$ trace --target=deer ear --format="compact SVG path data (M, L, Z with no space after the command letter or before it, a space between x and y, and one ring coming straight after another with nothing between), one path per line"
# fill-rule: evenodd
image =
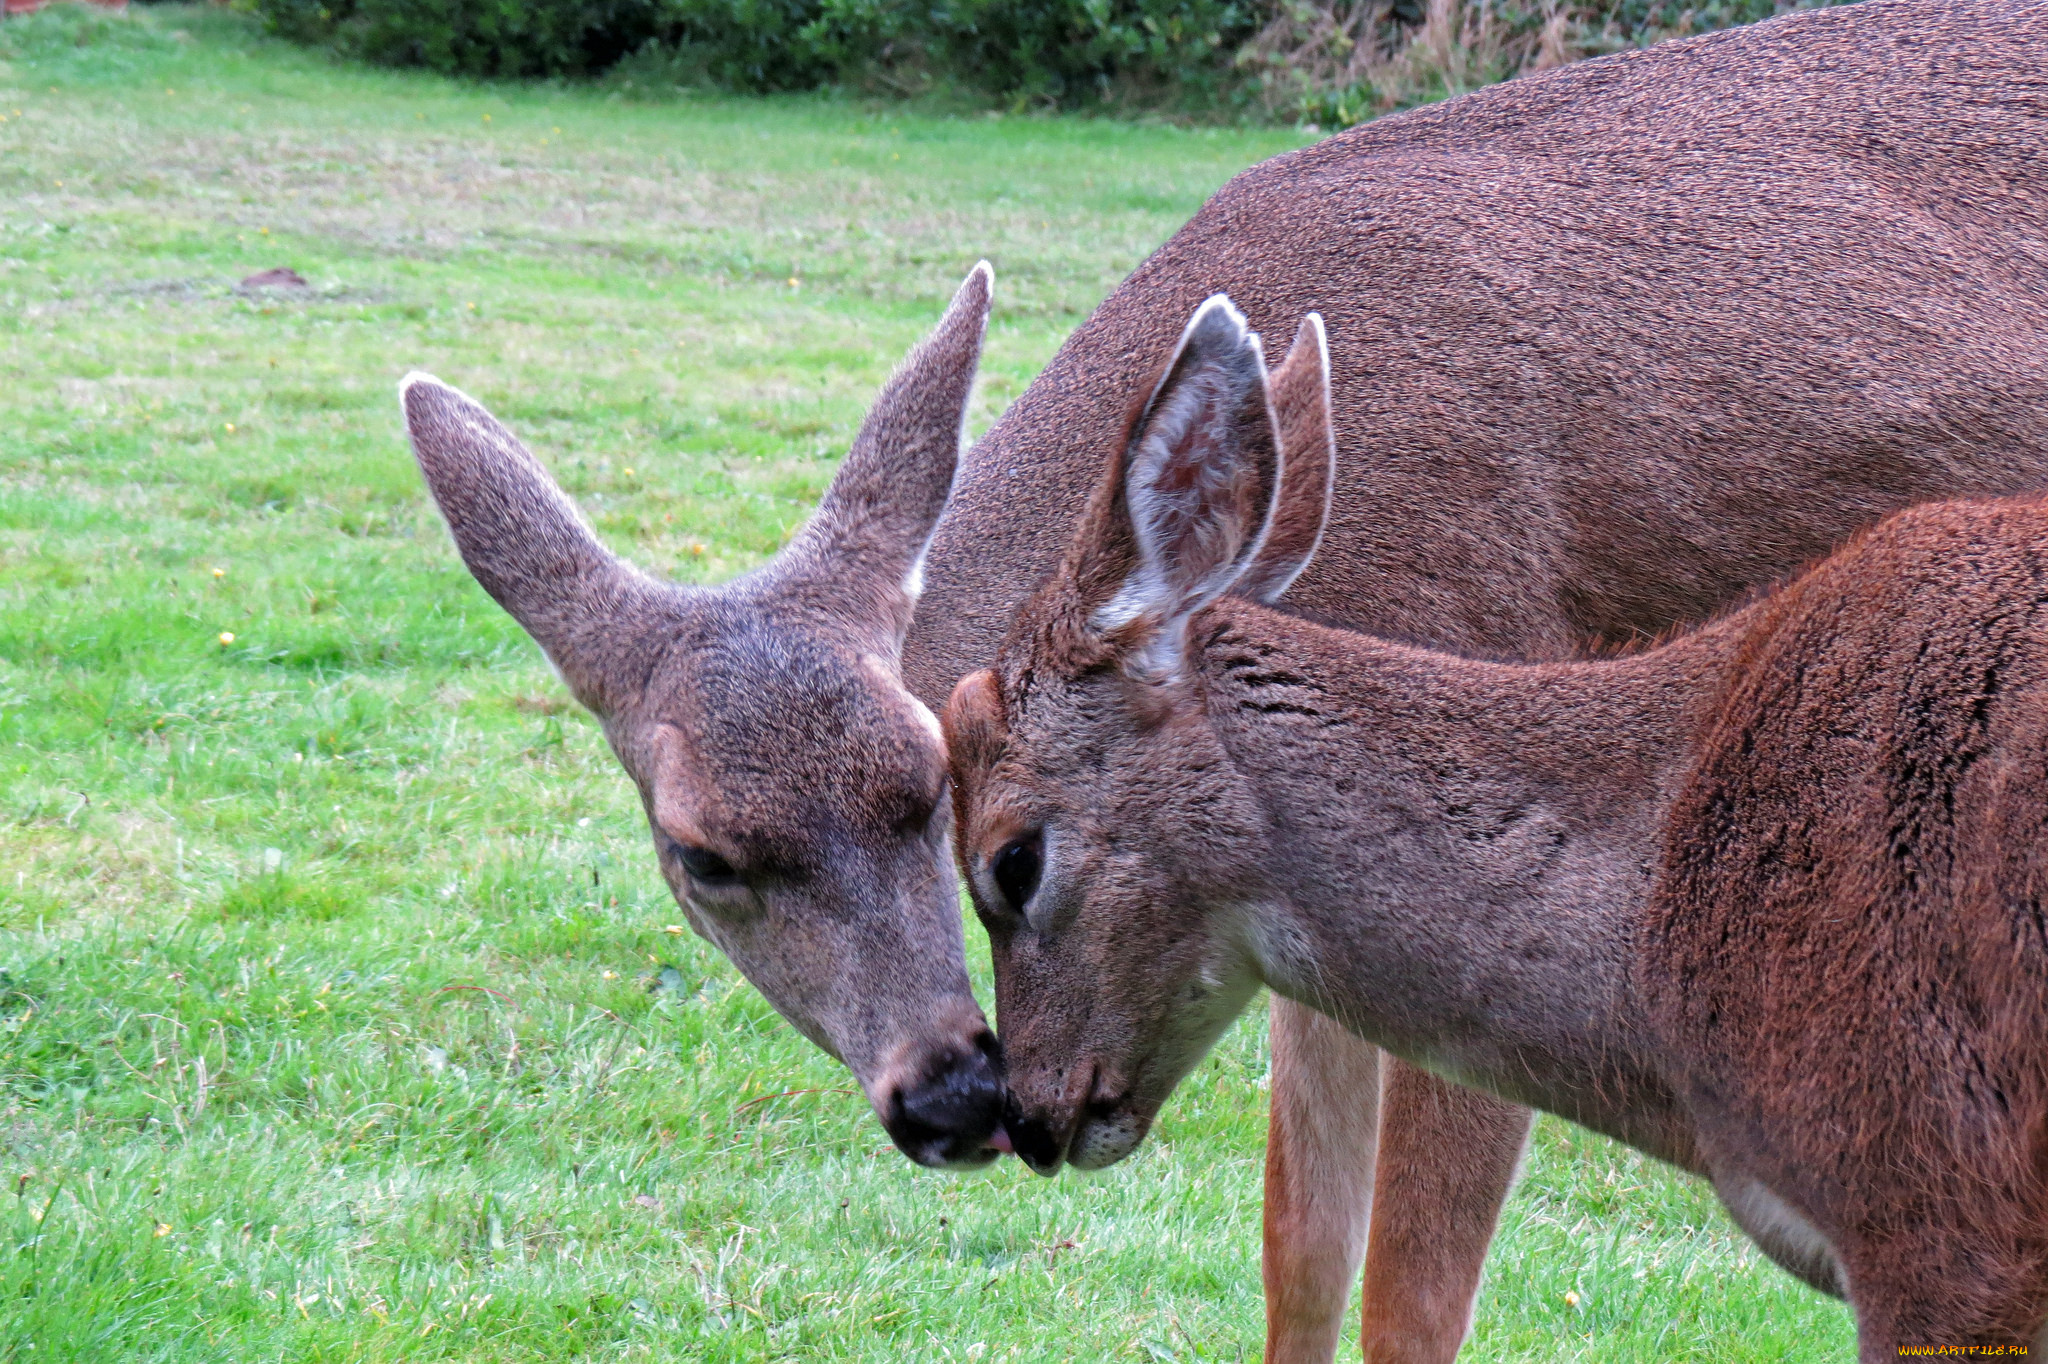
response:
M1173 358L1138 419L1122 460L1122 506L1135 548L1134 567L1111 598L1094 612L1092 624L1105 633L1137 628L1145 642L1146 666L1173 671L1186 618L1229 590L1253 563L1266 534L1281 473L1281 451L1259 339L1227 298L1217 294L1202 305L1188 325Z
M889 622L877 644L892 653L899 647L921 587L924 554L950 494L964 438L964 426L990 309L994 273L986 261L977 264L958 290L941 321L885 386L811 520L761 576L762 585L856 627Z
M662 597L677 594L624 565L599 543L573 504L530 453L480 403L431 376L413 372L400 385L400 399L416 460L464 561L481 586L531 634L584 705L605 714L615 705L625 654Z
M995 759L1005 735L1005 716L999 688L992 671L983 669L961 678L952 691L941 716L941 724L950 764L957 775L973 774L987 768Z
M1317 313L1305 316L1286 359L1270 376L1269 389L1279 431L1282 473L1271 524L1253 563L1235 585L1236 593L1268 605L1277 600L1313 559L1329 517L1335 470L1335 440L1331 417L1329 361L1323 321Z

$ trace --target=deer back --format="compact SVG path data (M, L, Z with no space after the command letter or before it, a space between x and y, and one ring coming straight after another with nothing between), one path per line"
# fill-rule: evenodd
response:
M2025 3L1870 0L1565 67L1357 128L1243 172L1104 302L970 454L931 551L930 582L904 655L911 689L936 706L959 673L993 656L1013 609L1054 564L1127 415L1133 377L1150 371L1202 297L1226 291L1258 332L1282 336L1304 312L1321 311L1328 329L1339 474L1325 547L1289 594L1290 607L1380 634L1472 652L1558 657L1590 635L1656 634L1797 567L1887 511L1930 497L2034 487L2048 471L2048 158L2047 9Z

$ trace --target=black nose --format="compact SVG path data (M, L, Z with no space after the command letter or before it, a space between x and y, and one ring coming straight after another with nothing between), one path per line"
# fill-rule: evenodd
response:
M974 1049L938 1059L918 1083L898 1089L891 1099L886 1127L895 1144L912 1160L929 1167L976 1166L988 1163L999 1154L990 1141L1003 1122L1007 1093L1002 1077L999 1047L993 1035L984 1031L974 1042Z
M1015 1153L1035 1174L1050 1176L1057 1172L1065 1156L1062 1144L1051 1126L1040 1117L1024 1114L1012 1095L1004 1119L1004 1125Z

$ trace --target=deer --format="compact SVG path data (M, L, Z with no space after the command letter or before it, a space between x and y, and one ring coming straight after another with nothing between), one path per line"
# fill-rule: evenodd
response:
M1781 1266L1852 1305L1865 1364L1925 1346L2023 1347L2048 1339L2048 504L2038 498L1934 503L1896 514L1751 604L1626 656L1544 663L1483 661L1377 638L1271 608L1315 554L1327 517L1334 451L1284 440L1258 336L1222 296L1200 307L1093 495L1061 565L1017 614L993 665L959 681L944 712L962 869L991 943L1016 1151L1039 1170L1105 1167L1139 1145L1169 1094L1263 986L1331 1018L1410 1064L1589 1127L1710 1180L1738 1224Z
M614 556L531 453L476 400L425 373L407 375L399 394L416 459L465 563L486 592L526 628L574 696L599 717L607 741L641 794L661 871L694 931L721 950L800 1032L850 1068L892 1141L917 1163L938 1168L983 1166L1001 1154L1004 1102L995 1039L968 983L956 880L945 872L951 808L937 717L902 685L899 652L920 587L925 548L951 487L994 276L984 262L969 274L938 324L881 392L813 516L769 564L718 587L694 588L650 577Z
M2037 284L2048 216L2040 62L2048 15L2020 3L1868 0L1548 71L1359 127L1244 171L1104 301L971 449L959 435L993 277L964 286L935 332L878 397L810 526L761 572L719 587L678 588L626 569L481 405L424 376L403 389L414 452L465 561L593 709L648 806L656 853L688 916L796 1027L851 1067L897 1143L923 1164L981 1163L1007 1143L998 1052L960 971L950 815L917 826L908 790L944 768L942 741L922 717L997 649L1009 618L1058 559L1130 415L1130 374L1172 345L1191 310L1219 290L1274 335L1316 310L1325 320L1338 469L1324 546L1285 598L1291 611L1472 657L1553 661L1706 617L1900 507L1934 498L2027 490L2048 475L2048 304ZM1264 1246L1269 1361L1328 1364L1363 1267L1362 1351L1371 1364L1450 1361L1467 1331L1487 1246L1530 1130L1528 1110L1399 1062L1309 1008L1275 996ZM893 755L879 788L868 748Z

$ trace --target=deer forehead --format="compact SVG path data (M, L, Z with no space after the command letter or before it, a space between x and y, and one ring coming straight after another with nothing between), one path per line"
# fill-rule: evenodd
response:
M1011 718L1005 736L1005 752L1019 759L1021 767L1081 788L1128 776L1143 776L1163 759L1178 759L1204 721L1199 696L1183 685L1165 685L1112 668L1093 668L1065 675L1048 668L1033 670L1029 681L1007 708Z
M822 813L855 825L896 818L904 799L931 798L944 775L944 750L936 720L905 688L885 661L833 642L789 637L766 639L754 636L699 650L666 680L656 701L657 733L651 779L657 822L674 834L771 834L813 821Z
M1168 702L1153 685L1106 677L1037 693L1030 708L1005 729L1000 748L977 771L967 762L959 765L968 812L962 851L971 861L992 858L1015 837L1039 827L1059 834L1048 842L1048 859L1087 865L1104 881L1105 903L1129 892L1144 901L1168 884L1237 884L1270 836L1264 814L1199 706L1184 696ZM1130 880L1108 895L1110 881Z

